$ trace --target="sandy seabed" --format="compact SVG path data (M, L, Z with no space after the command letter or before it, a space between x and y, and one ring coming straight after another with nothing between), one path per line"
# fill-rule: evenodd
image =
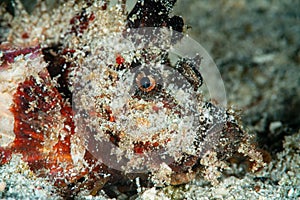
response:
M210 53L220 70L226 89L229 105L241 110L243 124L248 131L257 135L257 141L260 148L270 153L272 160L263 170L254 174L246 173L242 165L234 165L231 172L227 172L217 186L213 186L199 178L184 186L174 187L142 189L141 193L131 199L261 199L300 199L300 90L300 1L260 0L249 1L245 0L179 0L173 13L180 14L184 19L186 24L191 27L187 32ZM53 193L54 187L42 178L36 178L18 156L14 156L9 164L0 167L0 199L60 199ZM83 192L77 199L106 199L104 194L97 197L86 196Z

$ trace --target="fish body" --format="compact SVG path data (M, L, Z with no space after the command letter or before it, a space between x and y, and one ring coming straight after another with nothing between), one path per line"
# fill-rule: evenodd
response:
M38 18L31 21L36 24L36 29L29 30L27 25L13 29L6 42L1 44L0 89L1 104L0 128L2 135L0 152L1 164L7 163L13 153L19 153L33 172L54 182L64 197L75 195L83 188L89 189L95 195L101 188L109 192L113 185L128 193L136 190L137 185L134 180L139 179L142 186L178 185L190 182L200 172L208 179L215 183L219 176L215 169L227 167L226 160L237 152L254 159L256 169L263 165L261 156L248 141L249 137L240 125L234 112L219 105L212 100L203 98L202 87L211 77L203 76L201 65L206 65L210 58L199 53L193 55L175 54L185 46L181 43L187 37L183 34L184 24L182 18L177 16L168 17L176 1L164 1L144 0L137 3L130 13L126 14L123 3L110 7L106 1L74 4L74 10L67 13L63 12L69 4L57 9L54 14L65 16L50 18L49 24L41 25Z

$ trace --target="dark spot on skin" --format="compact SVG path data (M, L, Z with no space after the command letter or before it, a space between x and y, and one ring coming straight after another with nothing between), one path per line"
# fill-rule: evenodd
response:
M72 24L71 33L76 33L74 34L79 35L83 33L88 27L89 23L95 19L95 15L93 13L89 14L88 15L86 11L84 8L80 14L78 14L70 20L70 21L71 26Z
M203 59L199 56L195 56L197 57L191 59L189 58L183 58L178 61L175 66L175 69L182 75L186 78L189 83L193 86L195 91L197 91L200 86L202 85L203 81L202 75L201 74L198 70L199 67L201 63L201 59Z
M68 98L72 103L72 94L68 87L68 80L69 68L71 67L71 63L67 62L66 61L62 54L63 54L61 49L59 45L54 45L54 46L42 49L42 52L44 56L45 61L48 63L47 69L52 79L56 77L58 77L57 81L58 83L57 90L58 88L59 93L63 95L63 97ZM73 53L72 51L68 51L68 53ZM67 54L67 51L63 52Z
M139 0L136 4L132 11L129 14L127 19L128 21L128 27L130 28L153 27L168 27L180 32L182 32L183 28L183 21L181 17L177 16L171 17L170 19L169 14L176 1L176 0L163 1L149 0L142 0L144 1Z

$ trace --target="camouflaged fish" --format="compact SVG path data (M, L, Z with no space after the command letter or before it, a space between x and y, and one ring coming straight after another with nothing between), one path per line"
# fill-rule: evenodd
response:
M126 12L126 1L120 1L115 5L110 5L108 1L66 2L47 12L44 2L38 2L35 10L29 15L21 9L12 20L10 32L0 46L0 145L0 164L6 164L14 153L22 154L23 159L35 174L54 182L63 197L74 197L80 190L87 189L95 196L102 188L111 198L116 196L116 187L119 192L130 195L136 193L137 187L146 187L185 184L194 179L197 174L201 174L215 185L220 174L219 170L227 167L227 160L237 153L251 160L254 171L263 166L262 154L251 144L247 133L242 130L233 111L220 106L214 98L206 99L201 89L214 77L208 77L203 70L207 64L207 56L201 53L187 54L192 47L181 42L185 39L183 18L169 15L176 0L139 0L130 13Z

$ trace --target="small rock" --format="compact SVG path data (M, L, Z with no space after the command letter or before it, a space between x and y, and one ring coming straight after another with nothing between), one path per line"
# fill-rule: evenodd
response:
M4 191L6 187L6 183L4 182L0 182L0 192L3 192Z
M289 198L290 197L293 196L294 192L294 190L295 189L291 188L288 193Z
M150 199L148 200L153 199L155 198L153 197L155 197L157 192L155 188L155 187L152 188L147 190L141 195L141 199L146 199L144 200Z
M224 187L219 187L214 190L215 194L222 197L223 196L227 195L228 194L228 190Z
M266 55L262 55L256 56L254 57L253 60L255 63L260 64L269 62L273 60L275 56L274 54L264 54Z
M277 121L270 123L269 128L269 129L271 133L275 133L275 132L278 128L282 127L282 122L278 121Z

